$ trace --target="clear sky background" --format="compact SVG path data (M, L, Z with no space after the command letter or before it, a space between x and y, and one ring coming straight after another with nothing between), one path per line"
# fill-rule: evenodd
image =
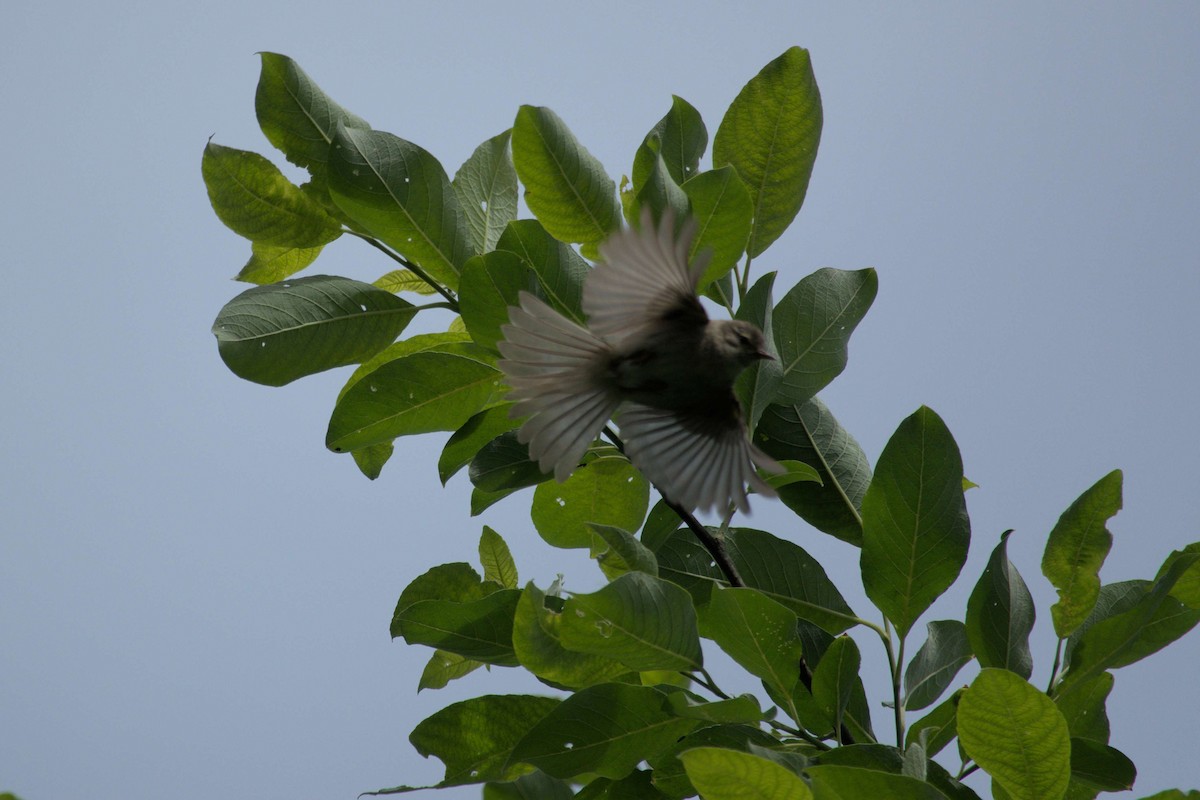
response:
M702 111L711 135L740 86L790 45L809 47L824 100L825 129L806 204L793 226L754 266L780 272L779 293L820 266L879 269L879 298L851 341L849 368L822 396L874 461L898 423L923 403L942 414L964 453L974 540L962 581L924 620L957 616L1001 531L1015 527L1009 552L1039 601L1034 681L1049 677L1052 591L1038 568L1046 534L1072 499L1114 467L1125 470L1125 497L1104 579L1150 578L1168 552L1200 537L1196 343L1200 342L1200 5L1189 3L854 4L760 3L331 3L212 2L18 3L0 24L0 106L5 154L0 196L0 360L3 457L0 482L0 788L37 798L344 798L387 785L436 782L441 766L414 753L406 736L425 715L469 695L544 690L523 672L482 670L438 693L414 691L428 652L388 640L388 621L400 589L433 564L473 560L482 523L495 527L514 547L522 578L587 592L602 581L593 563L541 543L528 521L527 491L472 520L465 474L441 488L434 466L444 435L405 440L376 483L322 446L326 422L345 370L275 390L239 381L221 364L209 327L220 306L244 287L230 281L250 250L211 213L199 171L206 140L276 156L257 128L252 107L260 49L287 53L348 110L433 152L452 174L479 142L509 127L520 103L551 106L618 180L643 136L679 93ZM1140 768L1136 795L1200 784L1196 739L1200 632L1119 673L1109 705L1114 741ZM865 614L854 549L809 529L783 508L759 501L751 523L793 538L820 558L855 608ZM349 236L329 247L312 270L371 280L392 266ZM879 642L860 636L869 687L881 687ZM440 796L478 797L473 788Z

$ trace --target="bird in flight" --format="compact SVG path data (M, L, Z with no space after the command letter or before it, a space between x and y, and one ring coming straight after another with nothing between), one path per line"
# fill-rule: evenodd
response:
M561 482L569 476L614 414L628 458L667 499L688 509L736 506L748 511L746 484L762 495L776 494L755 468L781 473L784 468L752 444L732 385L741 370L761 359L773 359L761 330L747 321L709 319L696 293L711 254L704 252L689 265L688 256L698 227L693 219L686 220L677 236L674 214L668 209L656 227L647 209L639 230L625 228L600 245L600 260L584 282L582 304L588 326L578 325L529 292L522 292L497 345L503 357L498 364L510 388L511 416L527 418L518 431L518 440L528 446L531 459Z

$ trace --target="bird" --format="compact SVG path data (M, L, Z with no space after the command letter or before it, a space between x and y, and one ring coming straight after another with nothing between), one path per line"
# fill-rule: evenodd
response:
M586 327L568 318L528 291L520 292L497 344L502 358L497 363L509 388L510 418L526 418L516 434L540 469L560 482L569 477L610 419L616 419L627 458L666 498L688 510L736 506L748 512L747 484L764 497L776 494L755 468L782 473L783 467L751 443L733 383L742 370L757 361L774 358L760 329L745 320L710 320L696 290L712 255L707 250L689 264L689 254L699 227L693 217L685 219L676 233L675 214L668 208L656 223L648 210L643 212L640 228L623 227L599 245L599 259L585 279L582 296Z

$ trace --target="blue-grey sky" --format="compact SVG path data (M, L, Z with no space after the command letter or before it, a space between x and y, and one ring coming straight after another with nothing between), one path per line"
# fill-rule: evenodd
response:
M1044 684L1051 664L1050 588L1039 572L1041 545L1058 516L1081 491L1115 467L1125 470L1125 510L1110 524L1116 538L1104 579L1151 578L1166 553L1200 537L1195 347L1200 340L1200 89L1200 6L1188 3L855 4L668 2L454 4L267 2L17 3L0 26L0 96L6 152L0 220L5 285L0 297L0 407L5 423L0 514L0 789L35 798L353 797L365 789L438 780L441 765L420 758L406 742L413 725L440 707L473 694L544 691L516 670L480 671L440 692L414 692L427 652L389 641L387 626L398 591L432 564L474 559L481 524L494 526L513 546L523 578L589 591L602 579L583 555L551 550L529 526L527 492L471 519L465 475L441 488L434 466L444 435L406 440L376 483L323 447L324 426L345 370L274 390L239 381L221 365L208 327L220 306L242 288L231 281L249 249L210 211L198 167L206 139L275 156L255 125L253 99L260 49L290 54L344 107L436 154L451 174L479 142L509 127L520 103L551 106L616 178L627 172L636 146L678 93L702 111L711 133L742 84L790 45L809 47L824 100L824 133L806 204L793 226L755 265L780 272L780 292L820 266L879 269L879 298L852 340L848 370L822 395L874 462L897 423L923 403L939 411L957 438L969 477L974 546L961 583L924 618L956 617L1001 530L1015 528L1009 552L1039 601L1034 681ZM1200 784L1195 745L1200 633L1119 674L1109 706L1116 745L1139 764L1137 795ZM784 509L758 501L751 524L794 538L821 559L859 613L869 608L858 585L856 550L810 530ZM390 268L371 248L347 239L329 247L313 270L370 280ZM859 636L874 701L882 699L879 643Z

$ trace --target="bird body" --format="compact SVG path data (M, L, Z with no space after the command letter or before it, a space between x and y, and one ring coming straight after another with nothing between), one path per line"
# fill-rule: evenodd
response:
M561 481L569 475L614 413L630 459L667 498L689 509L733 502L746 509L746 483L765 495L774 493L755 471L755 464L779 472L782 468L750 443L732 384L745 366L771 356L761 331L747 321L709 320L695 292L708 258L687 261L696 226L690 219L676 237L673 217L668 211L657 228L646 215L640 231L622 230L600 245L601 260L585 281L583 301L588 327L575 324L530 293L521 292L519 306L510 308L510 323L502 328L500 367L509 383L513 417L526 417L517 438L528 445L531 458Z

